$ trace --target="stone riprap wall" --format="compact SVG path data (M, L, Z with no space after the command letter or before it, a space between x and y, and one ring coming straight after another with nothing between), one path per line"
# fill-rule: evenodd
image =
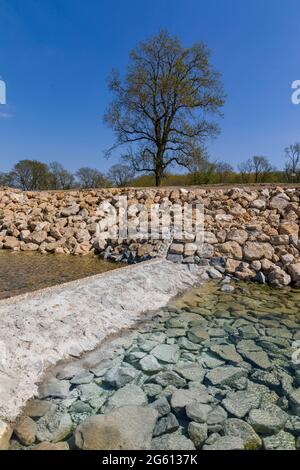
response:
M300 287L300 243L298 239L300 207L300 188L273 188L189 189L112 189L60 192L22 192L10 189L0 190L0 247L15 250L35 250L44 253L69 253L81 255L93 252L100 253L104 258L130 262L142 261L158 256L165 256L172 261L191 265L196 264L213 264L217 272L225 272L244 280L256 280L262 283L266 282L277 287L293 284ZM172 204L199 203L204 204L205 239L201 246L197 245L191 236L166 242L159 240L125 240L112 239L107 224L111 205L117 209L120 195L127 197L129 222L134 223L135 213L130 211L130 206L141 204L149 209L152 204L159 204L163 208L169 208Z

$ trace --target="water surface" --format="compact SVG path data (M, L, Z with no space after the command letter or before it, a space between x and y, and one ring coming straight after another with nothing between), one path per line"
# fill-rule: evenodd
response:
M137 324L135 329L120 337L103 346L79 359L58 367L50 373L64 389L65 398L58 398L49 386L44 386L42 400L48 411L41 417L35 417L37 428L36 438L32 446L43 440L55 442L60 438L70 450L75 448L74 434L78 425L92 415L109 413L113 409L124 405L141 404L155 408L161 413L151 436L151 448L155 450L212 449L296 449L296 441L300 434L300 361L294 355L300 344L300 292L292 289L278 290L252 283L232 282L233 292L223 292L224 285L214 282L209 282L201 287L192 289L141 323ZM11 442L11 449L25 448L14 435ZM68 423L64 435L58 434L60 422ZM26 410L28 414L31 406L40 406L40 401L33 401ZM196 431L201 428L201 440Z
M81 257L77 256L58 254L48 254L46 255L34 252L13 252L5 250L0 250L0 299L2 299L62 283L111 270L121 266L119 264L106 261L96 256L90 255Z

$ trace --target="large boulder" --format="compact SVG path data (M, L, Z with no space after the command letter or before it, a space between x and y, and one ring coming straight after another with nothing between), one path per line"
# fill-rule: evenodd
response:
M243 248L244 256L245 259L249 261L258 260L262 258L266 258L271 260L274 254L274 249L271 244L267 243L253 242L247 241L249 242L246 242Z
M269 204L272 209L276 209L277 210L282 211L289 205L290 201L289 197L284 193L279 193L272 198Z
M105 411L109 411L113 409L128 405L143 405L147 404L147 397L144 391L138 386L134 384L128 384L116 391L109 399L105 407Z
M223 256L228 257L239 260L243 259L242 258L242 249L240 245L237 241L227 241L227 242L217 245L218 250Z
M75 442L78 449L87 450L146 450L151 448L151 444L152 434L157 420L158 412L154 408L134 405L119 408L103 415L96 415L88 418L76 429L75 436Z
M29 417L25 417L19 421L15 426L14 428L14 432L18 438L21 443L27 446L33 444L35 440L37 428L36 422L31 418Z

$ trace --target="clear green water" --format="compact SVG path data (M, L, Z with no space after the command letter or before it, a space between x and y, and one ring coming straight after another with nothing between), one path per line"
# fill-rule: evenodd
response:
M76 448L74 436L78 425L92 415L105 414L120 406L142 403L146 406L158 408L161 412L151 436L151 450L213 449L224 448L224 440L232 446L237 435L241 436L236 449L295 449L300 435L300 402L298 394L300 383L300 366L295 363L293 355L300 342L300 292L292 289L277 290L264 286L242 282L232 283L236 290L229 293L222 292L220 283L210 281L199 288L192 289L137 325L134 329L111 341L79 359L60 366L49 375L61 380L67 389L66 398L59 398L49 389L48 396L40 396L48 410L43 417L35 416L29 411L31 406L40 406L40 401L34 400L25 411L25 415L34 416L37 427L37 435L32 447L44 439L46 426L48 440L56 443L58 423L62 420L69 423L63 439L72 450ZM199 443L191 431L191 423L204 423L205 430L203 440ZM10 449L30 448L21 445L17 437L13 436ZM247 426L247 432L239 434L243 426ZM192 412L188 407L193 402ZM231 377L226 374L230 369Z
M55 285L111 270L121 266L119 264L106 261L94 256L87 256L83 257L67 255L55 255L53 254L43 255L39 253L27 252L13 252L4 250L0 251L0 299L6 298L27 292Z

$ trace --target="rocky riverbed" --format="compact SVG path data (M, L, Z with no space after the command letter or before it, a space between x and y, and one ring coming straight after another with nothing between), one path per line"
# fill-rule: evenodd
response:
M59 366L52 370L39 386L39 397L28 403L23 417L15 424L9 449L155 449L159 450L220 449L295 449L300 447L300 312L300 292L290 289L278 290L225 278L191 290L156 313L154 317L82 358Z

